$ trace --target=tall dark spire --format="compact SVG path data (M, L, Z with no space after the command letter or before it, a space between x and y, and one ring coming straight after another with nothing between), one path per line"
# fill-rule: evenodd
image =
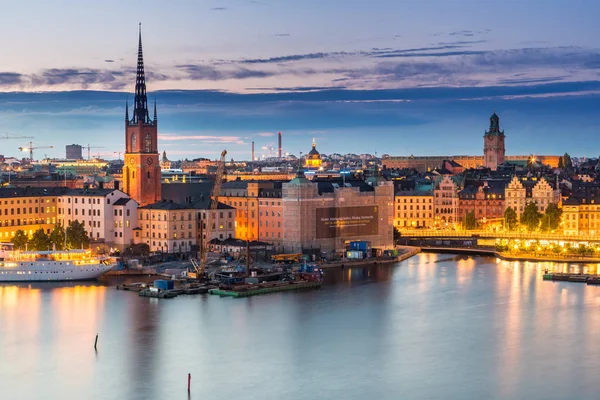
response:
M145 77L142 46L141 27L141 22L139 28L139 39L138 54L137 67L135 91L134 108L134 113L132 122L136 124L140 122L145 123L149 123L149 115L147 101Z
M158 123L157 122L157 113L156 98L154 101L154 124Z
M128 100L126 100L126 108L125 121L128 122L129 120L129 115L128 104Z

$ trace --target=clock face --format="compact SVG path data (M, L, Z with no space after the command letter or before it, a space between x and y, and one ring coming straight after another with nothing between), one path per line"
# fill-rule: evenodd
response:
M130 164L134 164L135 162L134 158L130 158L129 161Z
M147 164L150 165L153 163L153 159L150 157L148 157L146 161Z

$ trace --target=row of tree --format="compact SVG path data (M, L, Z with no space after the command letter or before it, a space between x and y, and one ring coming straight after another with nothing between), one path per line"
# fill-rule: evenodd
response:
M51 250L49 249L64 250L86 248L89 246L89 239L88 234L85 229L85 225L77 220L71 222L65 230L61 224L57 224L52 231L48 234L41 228L34 232L30 237L22 230L17 230L11 241L14 245L16 249L38 251Z
M544 214L540 212L536 202L529 202L520 217L514 208L509 207L505 210L504 217L505 228L510 231L516 230L520 226L524 226L529 232L534 231L538 228L543 231L552 231L558 229L561 221L562 211L556 204L549 204ZM479 224L473 210L465 214L462 223L464 229L469 230L473 230L478 228Z

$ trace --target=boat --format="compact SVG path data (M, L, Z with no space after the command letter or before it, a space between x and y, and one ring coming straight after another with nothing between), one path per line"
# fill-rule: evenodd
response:
M92 255L91 250L79 250L57 251L14 251L5 253L4 261L0 261L0 282L35 281L67 281L96 279L113 268L117 264L108 257Z
M296 271L296 275L300 278L298 279L311 282L321 282L324 274L323 269L318 266L317 264L313 263L309 264L305 263Z

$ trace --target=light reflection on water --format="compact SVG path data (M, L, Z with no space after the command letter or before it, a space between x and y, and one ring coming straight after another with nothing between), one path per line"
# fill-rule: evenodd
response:
M114 290L115 282L72 284L0 284L0 397L10 399L61 398L122 399L163 399L186 398L187 373L192 373L192 398L231 399L364 399L368 397L383 399L596 399L596 375L600 365L600 313L600 288L577 283L541 281L545 269L560 271L598 270L596 265L581 267L548 263L508 262L495 259L447 255L421 254L395 266L327 271L326 284L321 290L238 299L194 296L165 300L141 298L132 293ZM95 333L99 334L98 352L93 352Z

